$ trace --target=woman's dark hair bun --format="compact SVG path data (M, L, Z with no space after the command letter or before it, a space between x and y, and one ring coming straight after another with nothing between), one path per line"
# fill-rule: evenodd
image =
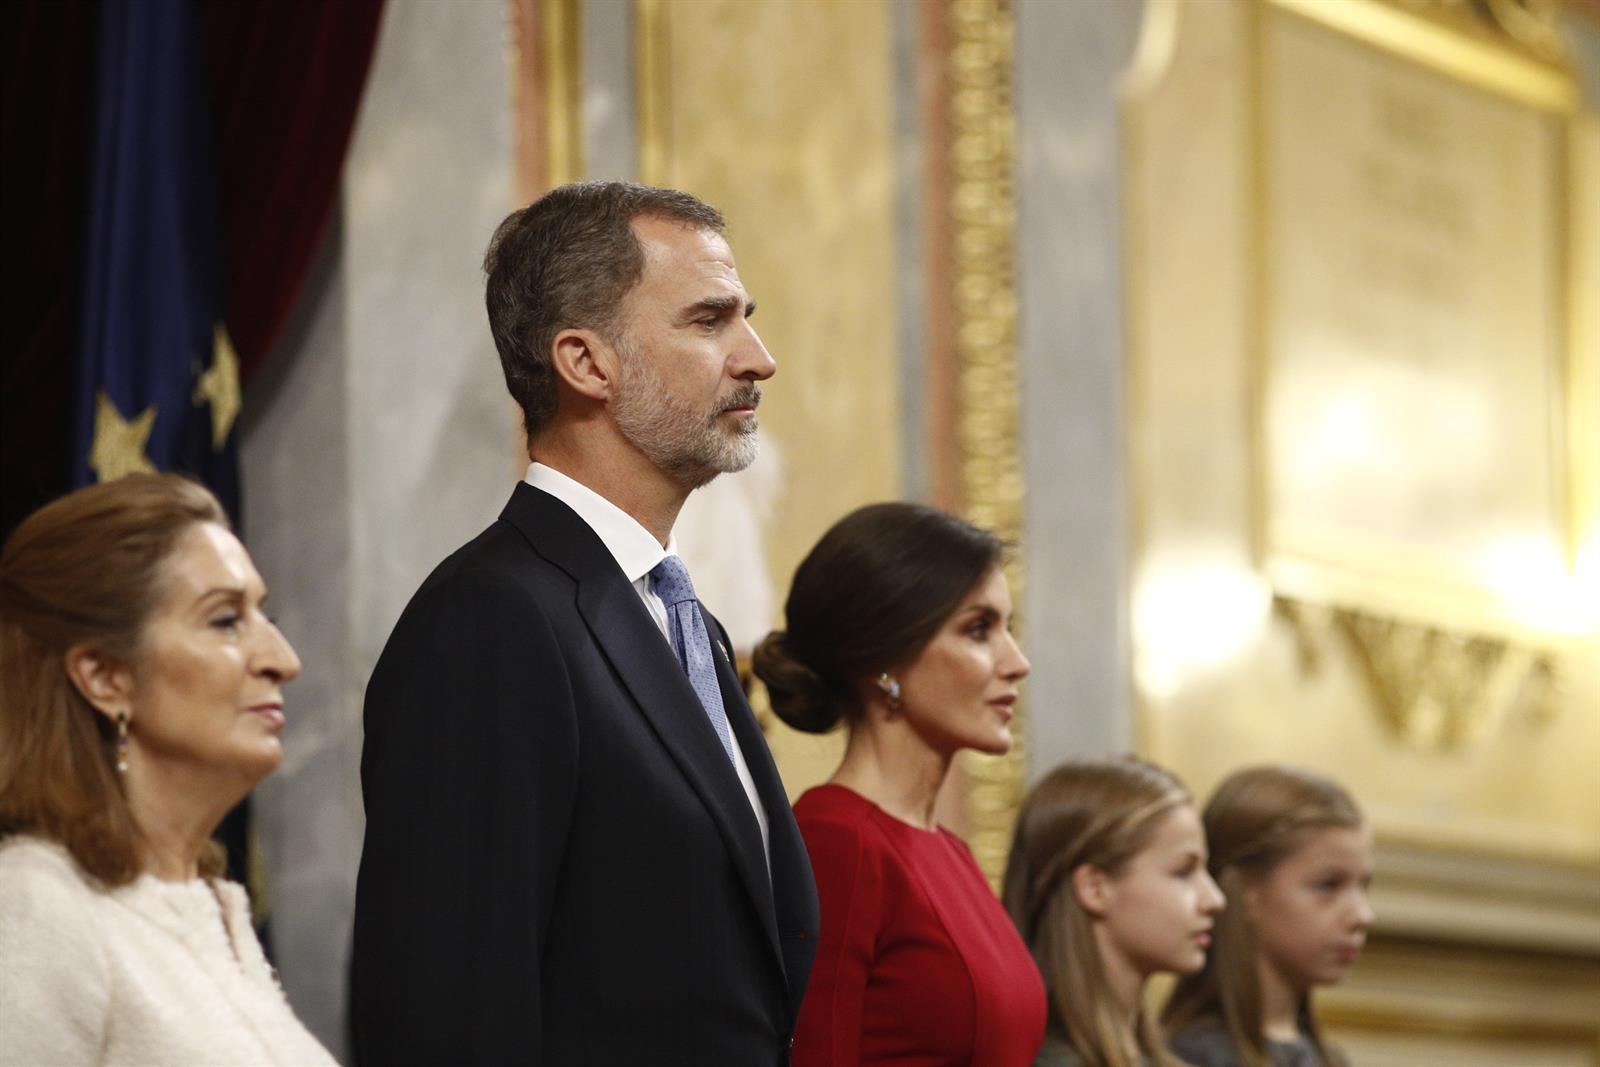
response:
M838 725L845 705L841 698L814 669L792 653L785 632L776 630L769 633L755 648L752 658L753 670L766 687L773 711L785 723L798 731L815 734L826 734Z
M827 733L843 718L853 725L865 711L859 686L877 674L912 662L977 584L1000 563L1002 545L992 534L936 509L905 501L862 506L832 525L797 567L785 605L785 630L771 632L754 652L753 667L769 689L773 710L791 727L809 733Z

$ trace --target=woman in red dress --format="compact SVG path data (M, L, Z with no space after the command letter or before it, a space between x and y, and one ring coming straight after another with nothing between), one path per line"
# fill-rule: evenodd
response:
M828 782L805 793L794 807L816 874L822 921L817 957L796 1029L794 1067L1029 1067L1041 1043L1045 1022L1045 993L1035 965L963 841L934 822L935 800L957 751L968 748L995 754L1007 752L1018 684L1030 667L1009 631L1012 609L996 537L932 508L891 502L858 509L830 529L797 570L786 605L787 630L771 633L756 651L754 665L780 718L799 730L824 734L843 721L850 730L845 758Z

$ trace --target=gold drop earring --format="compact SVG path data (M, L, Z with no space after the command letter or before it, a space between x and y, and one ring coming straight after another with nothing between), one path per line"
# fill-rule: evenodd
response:
M129 766L129 728L130 714L125 708L117 712L115 719L117 731L116 750L116 768L119 773L127 773Z

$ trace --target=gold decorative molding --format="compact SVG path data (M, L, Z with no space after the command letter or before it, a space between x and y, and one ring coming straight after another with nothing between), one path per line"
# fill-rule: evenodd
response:
M1517 48L1541 59L1553 62L1564 62L1566 58L1560 31L1560 4L1555 0L1389 0L1400 7L1463 32Z
M1500 951L1525 951L1587 958L1600 965L1600 856L1588 862L1557 861L1532 855L1498 854L1442 844L1436 835L1405 834L1387 830L1378 834L1373 855L1374 868L1381 873L1372 887L1372 904L1377 915L1374 934L1436 945L1455 945Z
M1553 22L1542 22L1530 12L1544 6L1533 0L1502 0L1460 3L1449 0L1266 0L1267 4L1340 31L1373 46L1472 85L1537 107L1568 113L1578 105L1578 86L1560 48L1560 38L1552 36L1548 44L1534 45L1555 31ZM1501 13L1497 16L1476 14L1492 7ZM1518 27L1515 34L1504 29L1507 22Z
M580 179L585 174L581 55L581 0L508 0L508 42L515 149L514 199L519 208L553 186Z
M955 340L958 374L960 480L967 518L1013 544L1023 533L1023 477L1019 447L1016 323L1013 65L1013 15L1010 0L948 0L947 31ZM967 779L969 845L992 883L999 885L1024 788L1026 721L1021 711L1011 724L1015 742L1005 756L968 755L962 766ZM1015 555L1005 565L1013 600L1020 603L1024 577Z
M587 172L584 147L581 47L581 0L540 0L541 46L543 65L548 148L546 177L550 187L580 180Z
M1600 957L1589 947L1421 939L1380 929L1386 909L1374 896L1379 922L1348 982L1318 993L1317 1015L1332 1039L1354 1063L1475 1063L1484 1065L1593 1064L1600 1053L1600 1018L1594 1011L1596 989L1600 989ZM1375 889L1381 889L1389 877L1380 857Z
M1351 652L1386 727L1400 740L1420 750L1448 751L1485 743L1513 715L1536 725L1551 720L1561 705L1559 662L1551 652L1532 650L1496 636L1455 632L1340 607L1318 607L1279 595L1275 600L1274 611L1292 630L1304 672L1315 673L1333 641L1341 641Z
M644 184L662 186L668 184L671 167L669 126L671 102L671 90L666 0L636 0L634 15L635 52L635 94L638 177Z
M1344 1044L1353 1036L1382 1037L1391 1045L1398 1036L1427 1041L1435 1049L1490 1044L1513 1047L1504 1055L1519 1057L1537 1055L1541 1062L1585 1062L1578 1058L1600 1045L1600 1027L1584 1019L1565 1002L1549 1009L1529 1005L1525 998L1504 998L1482 1004L1483 996L1473 998L1469 1011L1441 996L1407 990L1398 996L1393 989L1342 990L1319 1001L1319 1022ZM1553 956L1549 970L1571 981L1582 994L1582 983L1594 982L1594 969ZM1502 1063L1531 1061L1519 1058L1488 1061ZM1447 968L1456 960L1444 959L1438 962Z

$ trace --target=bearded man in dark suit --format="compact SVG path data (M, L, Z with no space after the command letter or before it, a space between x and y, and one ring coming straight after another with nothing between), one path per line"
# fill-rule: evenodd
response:
M352 971L352 1024L363 1065L420 1063L739 1067L783 1064L811 965L819 919L811 870L773 762L736 679L724 630L698 603L671 538L674 521L691 490L753 461L760 386L776 366L747 319L753 310L715 209L686 194L620 182L561 186L504 220L486 253L488 314L510 392L522 407L532 463L497 522L441 563L416 593L392 633L367 690L362 782L368 821L357 890Z

